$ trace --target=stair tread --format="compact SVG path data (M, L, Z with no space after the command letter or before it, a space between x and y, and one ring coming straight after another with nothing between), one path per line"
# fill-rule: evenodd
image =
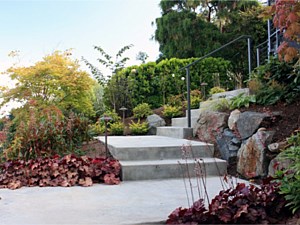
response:
M186 162L184 159L163 159L161 160L146 160L140 161L142 160L136 161L120 161L121 165L124 166L129 166L134 165L138 166L143 165L166 165L170 164L170 165L174 164L178 164L178 162L185 164ZM220 159L216 158L212 158L208 157L209 158L198 158L201 159L200 161L201 163L203 159L204 164L205 163L214 163L212 162L220 163L224 163L227 161ZM193 159L188 159L187 161L189 163L193 163L196 161Z
M175 126L163 126L161 127L157 127L157 129L169 129L167 128L171 129L175 128L176 129L180 129L178 128L183 129L192 129L190 128L186 126L187 127Z
M181 145L203 146L212 146L212 144L206 143L205 142L193 141L185 139L181 139L163 136L158 136L154 135L152 136L133 136L129 137L123 136L108 137L108 145L118 149L127 148L149 148L149 147L153 148L174 147L178 147L179 149L183 146ZM105 137L101 136L97 138L100 140L104 143L104 138Z

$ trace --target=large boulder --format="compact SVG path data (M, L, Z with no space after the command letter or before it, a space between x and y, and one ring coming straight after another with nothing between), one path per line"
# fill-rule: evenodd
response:
M238 152L237 172L239 173L247 179L266 176L268 172L269 161L266 156L266 146L271 143L273 135L274 135L274 131L267 131L263 128L261 128L242 145Z
M271 160L268 168L268 176L274 176L278 170L283 170L289 167L289 165L291 162L291 160L286 159L282 159L279 153L275 158Z
M239 119L241 112L237 109L231 112L229 117L228 120L228 125L229 129L234 130L235 130L237 125L236 124Z
M156 135L156 128L161 126L165 126L166 124L165 120L156 114L151 114L153 115L149 115L146 120L149 125L149 129L148 134L151 135Z
M238 89L230 91L223 92L219 93L216 93L211 96L213 100L214 99L223 98L230 99L237 96L241 94L245 94L243 95L248 96L249 94L249 88L246 88L242 89Z
M219 133L219 134L216 139L217 145L221 155L221 158L226 160L229 161L232 159L235 159L237 155L237 153L241 145L241 141L232 131L227 128L228 129L225 129L223 133Z
M201 141L212 143L216 144L216 136L220 133L227 127L227 123L229 115L229 114L223 112L209 111L205 111L201 113L199 118L195 127L194 127L196 131L196 134Z
M238 132L240 136L243 140L248 138L254 134L260 126L264 118L268 117L268 115L264 113L262 113L246 111L240 114L238 119L236 123L236 127Z

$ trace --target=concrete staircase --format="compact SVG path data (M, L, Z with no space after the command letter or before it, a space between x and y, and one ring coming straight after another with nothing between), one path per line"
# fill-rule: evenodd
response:
M249 91L248 87L243 89L238 89L236 90L219 93L218 93L212 95L210 100L205 101L201 102L200 103L199 109L192 109L191 112L191 128L188 128L187 119L187 117L173 118L172 119L171 126L159 127L157 127L157 135L170 137L187 139L192 137L194 136L196 131L192 129L194 129L195 128L201 112L208 110L215 110L216 106L222 102L223 101L229 100L234 97L240 94L249 95ZM187 116L187 112L186 110L186 114Z
M198 118L199 120L200 113L207 110L211 110L220 100L221 99L216 99L212 100L203 102L200 103L200 108L198 109L192 109L191 112L191 128L188 128L187 116L186 117L172 118L171 125L172 126L157 127L157 135L160 136L164 136L178 138L188 139L194 136L195 134L193 129L194 129L197 123ZM186 115L187 115L187 111L186 110Z
M122 172L121 179L124 181L143 180L156 179L181 178L189 173L191 177L196 176L195 171L195 158L197 158L202 169L206 171L206 176L217 176L225 174L227 165L226 161L214 158L213 159L214 150L213 145L205 143L183 139L160 136L151 136L108 136L108 146L113 157L119 160L122 168ZM189 154L194 156L186 160L182 160L182 150L183 146L190 146L191 150ZM104 142L104 137L97 137L102 142ZM184 148L188 149L189 147Z
M214 147L210 144L194 141L186 140L193 137L193 130L202 111L211 110L221 101L225 99L229 99L242 93L249 94L249 89L241 89L239 90L231 91L213 95L211 100L200 103L200 109L191 110L191 129L187 125L187 117L177 118L172 118L172 126L161 127L157 127L157 134L152 136L108 136L108 143L109 149L114 158L119 159L122 169L121 179L124 181L135 180L164 179L169 178L181 178L184 176L196 176L195 171L195 165L200 166L205 172L206 176L217 176L226 174L227 162L224 160L213 158L214 152ZM190 148L182 146L191 146L191 151L189 159L182 160L182 151ZM104 143L104 137L98 137L99 140Z

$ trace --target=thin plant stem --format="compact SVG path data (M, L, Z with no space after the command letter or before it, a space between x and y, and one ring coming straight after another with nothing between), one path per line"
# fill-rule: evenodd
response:
M197 163L197 159L195 159L195 170L196 176L197 186L199 197L199 199L204 199L204 197L202 193L202 189L200 180L201 172L200 174L200 169Z
M205 175L203 176L201 176L201 178L203 185L205 193L205 195L207 199L208 204L208 206L210 202L207 190L206 179L205 180L206 176L206 170L204 169L205 170L204 173L201 173ZM202 170L200 171L203 171L202 168L200 161L201 160L204 161L201 159L198 161L197 162L198 164L200 169ZM204 164L204 168L205 168L205 164L203 163Z
M189 208L190 207L192 207L190 205L188 191L187 192L187 187L185 179L183 166L178 160L178 163L180 166L182 173L182 175L184 183L186 194Z

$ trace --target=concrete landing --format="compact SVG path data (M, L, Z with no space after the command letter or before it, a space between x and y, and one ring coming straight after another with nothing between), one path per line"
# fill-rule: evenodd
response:
M170 179L168 180L160 180L123 182L119 185L111 185L97 184L91 187L78 187L78 186L66 188L60 187L26 187L16 190L0 189L0 225L48 225L52 224L69 225L96 225L149 224L154 223L159 224L164 222L172 211L181 206L188 207L188 203L185 189L183 179ZM209 194L209 199L212 199L222 188L219 176L211 178L207 178L207 190ZM194 194L197 201L198 197L195 180L193 180ZM235 180L233 182L242 182ZM189 198L191 205L191 196ZM190 188L188 190L190 195Z

